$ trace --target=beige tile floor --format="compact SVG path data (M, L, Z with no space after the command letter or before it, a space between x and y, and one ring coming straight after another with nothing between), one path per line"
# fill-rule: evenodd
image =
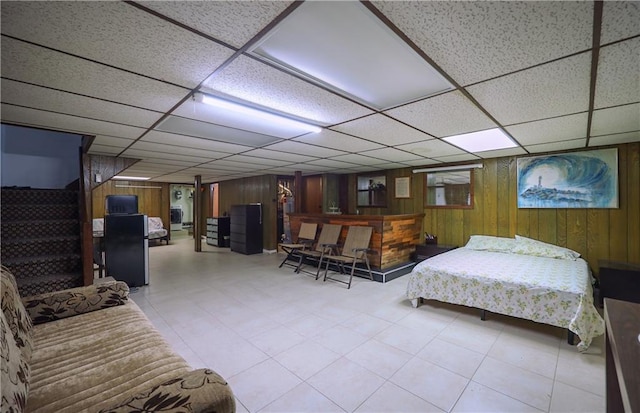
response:
M150 247L150 284L133 291L131 296L179 353L195 368L210 367L228 379L235 394L238 412L600 412L605 411L603 337L597 338L587 354L581 354L567 344L564 330L489 313L487 321L481 321L477 310L430 301L415 310L405 298L406 276L384 284L357 278L349 291L345 285L294 273L290 267L276 268L283 255L274 254L242 255L203 244L203 253L195 253L193 239L176 233L171 244Z

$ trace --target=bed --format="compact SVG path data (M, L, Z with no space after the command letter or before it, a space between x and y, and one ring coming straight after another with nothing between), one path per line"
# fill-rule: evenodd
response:
M577 346L579 351L586 351L593 338L604 333L604 322L593 303L592 277L587 263L575 251L523 237L509 238L473 235L464 247L458 248L428 259L416 265L409 276L407 295L414 307L418 306L422 299L429 299L476 308L564 328L577 335L581 340Z

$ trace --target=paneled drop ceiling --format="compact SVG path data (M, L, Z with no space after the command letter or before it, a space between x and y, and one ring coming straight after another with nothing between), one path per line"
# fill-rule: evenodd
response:
M507 2L381 1L354 3L365 13L363 17L396 37L385 43L409 51L420 64L427 63L444 79L448 89L426 96L419 93L390 107L377 106L277 63L268 61L252 51L285 26L296 26L292 20L311 3L279 1L45 2L1 1L1 119L3 123L95 136L88 153L141 159L125 175L150 177L152 181L191 182L199 174L206 183L266 174L350 173L481 160L490 157L522 155L640 141L640 1L511 1ZM358 23L348 29L331 59L314 59L330 68L344 60L363 64L350 79L353 84L375 71L390 74L372 85L381 91L401 90L403 65L395 60L398 53L367 37ZM321 127L321 133L309 133L258 122L249 116L232 116L199 102L200 93L258 107ZM516 147L472 153L444 141L445 137L496 128L506 133ZM325 2L325 14L339 16L354 2ZM351 59L340 47L359 40L365 58ZM295 45L306 52L322 50L315 37L301 36L305 43ZM277 52L295 60L298 55L285 47ZM325 30L335 38L332 25Z

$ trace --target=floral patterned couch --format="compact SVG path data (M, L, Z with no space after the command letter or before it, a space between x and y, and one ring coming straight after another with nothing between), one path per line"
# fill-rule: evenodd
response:
M114 281L35 296L22 299L18 294L14 276L2 266L1 273L0 351L1 412L35 411L42 412L128 412L132 411L235 412L235 399L229 386L223 378L209 369L192 370L185 360L175 353L138 307L128 297L129 289L125 283Z

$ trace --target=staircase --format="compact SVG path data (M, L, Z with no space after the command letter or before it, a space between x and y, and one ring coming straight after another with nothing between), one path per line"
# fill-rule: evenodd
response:
M1 264L10 269L15 276L22 297L84 285L83 284L78 195L78 191L58 189L39 189L1 188L1 237Z

